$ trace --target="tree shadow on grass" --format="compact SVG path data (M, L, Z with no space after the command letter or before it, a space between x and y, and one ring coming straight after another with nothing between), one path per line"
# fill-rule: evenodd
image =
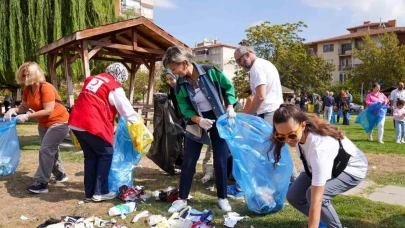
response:
M42 200L50 202L57 202L74 199L79 200L84 199L83 186L83 182L71 182L59 183L57 184L52 182L48 183L49 193L43 194L35 194L28 191L27 189L34 181L34 177L28 176L28 172L22 172L18 171L14 173L14 174L0 178L0 182L5 182L5 186L10 196L18 198L39 198Z

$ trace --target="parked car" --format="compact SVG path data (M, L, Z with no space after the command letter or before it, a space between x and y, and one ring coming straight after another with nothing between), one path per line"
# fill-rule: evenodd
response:
M362 105L357 104L353 103L350 103L350 109L349 107L350 112L360 112L364 110L364 106Z

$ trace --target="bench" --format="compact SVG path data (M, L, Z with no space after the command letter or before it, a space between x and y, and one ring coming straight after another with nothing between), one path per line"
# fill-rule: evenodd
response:
M153 121L154 104L147 105L149 104L135 103L133 105L134 110L144 119L146 127L152 131L153 132L151 129L151 121Z

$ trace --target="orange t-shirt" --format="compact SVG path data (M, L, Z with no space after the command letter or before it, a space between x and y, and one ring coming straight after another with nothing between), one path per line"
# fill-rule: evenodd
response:
M51 102L56 100L55 99L61 100L60 96L52 84L43 81L41 90L41 94L39 94L40 85L39 84L33 94L31 91L31 86L26 86L24 89L22 101L26 102L29 108L30 108L36 112L42 110L43 110L43 103ZM48 128L54 124L59 123L67 122L69 118L69 115L66 109L62 104L55 102L54 111L48 116L37 118L38 123L41 127Z

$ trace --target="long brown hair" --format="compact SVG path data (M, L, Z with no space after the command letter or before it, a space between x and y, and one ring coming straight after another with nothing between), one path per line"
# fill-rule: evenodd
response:
M340 130L335 126L313 114L305 113L292 104L282 104L279 109L275 111L273 118L273 126L276 124L287 123L291 117L296 123L300 124L304 122L307 124L304 131L306 133L314 133L323 136L328 136L332 137L336 139L344 139L344 132ZM272 137L271 136L272 144L270 151L274 149L273 153L275 162L274 165L275 166L281 158L281 150L285 143L286 142L280 142ZM274 132L276 131L274 127Z

